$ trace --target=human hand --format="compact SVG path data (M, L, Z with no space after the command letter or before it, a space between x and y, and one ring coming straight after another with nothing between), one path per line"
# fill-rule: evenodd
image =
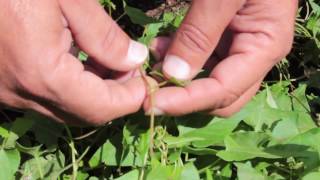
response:
M35 110L59 121L79 125L79 123L102 124L112 119L137 111L141 106L146 95L145 85L141 78L133 78L123 83L115 80L106 80L98 76L99 72L109 69L125 72L135 69L140 66L147 57L148 51L145 46L131 40L107 15L97 1L89 0L44 0L40 1L32 0L25 1L19 0L12 1L0 0L0 8L0 96L0 102L5 105L18 108ZM88 64L98 64L102 66L98 69L94 66L85 66L69 52L73 41L96 61Z
M291 48L293 38L295 17L297 9L298 0L283 0L279 1L275 0L264 1L258 0L233 0L229 1L221 0L199 0L193 1L190 9L184 21L173 38L159 38L154 41L151 47L160 58L164 58L163 66L162 70L168 78L173 77L179 80L188 80L194 78L199 72L205 64L212 69L209 77L195 80L185 87L166 87L159 90L154 96L154 112L159 115L161 114L180 115L203 110L210 110L212 114L220 116L229 116L240 110L255 94L259 88L264 77L273 66L280 60L287 55ZM148 99L144 105L145 110L149 113L151 108ZM219 57L211 56L214 50Z

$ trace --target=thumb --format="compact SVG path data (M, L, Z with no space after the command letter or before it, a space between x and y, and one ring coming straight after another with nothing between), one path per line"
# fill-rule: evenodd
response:
M60 6L75 39L79 47L102 65L111 69L121 71L128 71L136 68L144 62L148 55L148 50L146 46L138 42L131 40L126 33L122 31L120 27L109 17L97 1L91 0L59 0Z
M199 1L193 1L190 9L185 19L177 32L164 60L163 70L166 76L182 80L192 79L200 70L210 56L217 45L224 31L244 2L246 0L233 0L229 1L221 0L203 0Z

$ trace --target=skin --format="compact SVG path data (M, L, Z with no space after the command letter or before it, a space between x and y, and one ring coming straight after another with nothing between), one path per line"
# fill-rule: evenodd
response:
M0 101L2 105L24 109L31 109L42 113L58 121L76 125L85 124L101 125L113 119L139 110L143 103L146 111L150 112L150 101L146 96L145 84L142 78L136 77L136 68L142 64L145 57L144 53L138 50L130 51L131 40L107 15L95 0L18 0L12 1L0 0L0 74ZM173 74L178 74L181 80L191 80L206 63L206 68L212 69L209 77L192 81L186 88L168 87L158 90L155 95L155 103L154 111L158 114L183 115L192 112L204 110L210 110L212 114L223 116L229 116L238 111L257 91L263 78L272 67L289 52L292 44L295 14L297 9L297 0L266 1L256 0L194 0L188 14L181 27L173 38L159 38L152 44L152 50L157 53L159 58L163 58L163 71L167 77L171 77L169 57L177 57L184 62L181 66L175 66ZM80 48L90 55L91 59L85 66L71 54L71 47L72 42L76 43ZM127 62L129 51L141 57L132 63ZM190 71L182 71L182 67L188 67ZM214 51L218 57L211 56Z
M203 68L206 63L211 69L210 77L194 80L187 87L168 87L160 89L155 95L155 100L156 104L153 109L157 114L182 115L193 112L205 110L209 110L212 114L225 117L230 116L239 111L255 94L259 88L264 77L273 66L289 53L292 45L294 30L294 22L298 4L298 0L270 0L266 1L256 0L194 0L192 5L182 25L175 35L171 38L162 37L155 40L152 45L151 48L158 58L163 59L163 71L168 78L173 77L182 80L191 80ZM179 64L175 63L173 68L170 67L170 56L178 57L180 59ZM150 112L151 108L148 99L144 105L145 110ZM189 71L186 71L178 69L182 67L189 67ZM211 56L214 51L215 56Z
M130 59L129 53L130 39L105 12L98 2L94 0L14 0L0 0L0 77L0 101L3 105L23 109L29 109L40 112L58 121L76 125L88 124L99 125L121 116L138 111L143 103L146 95L145 82L140 77L135 78L131 75L135 69L141 65L147 56L148 52L147 48L141 45L132 52L135 58L140 57L140 59ZM70 53L72 41L92 57L89 63L85 66ZM118 77L113 79L105 79L102 75L111 70L122 71Z

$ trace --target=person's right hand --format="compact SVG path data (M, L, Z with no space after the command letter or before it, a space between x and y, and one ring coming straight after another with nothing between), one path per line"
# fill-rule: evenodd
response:
M137 111L141 106L146 95L145 84L141 78L133 78L123 83L115 80L105 80L96 74L86 70L83 64L70 53L70 49L74 41L100 65L107 69L125 72L135 69L140 66L147 57L148 51L146 47L130 39L105 12L96 0L13 0L0 0L0 102L7 106L25 109L31 109L42 113L61 122L65 122L74 124L85 123L98 125L123 115Z
M209 111L211 114L226 117L232 116L248 103L258 90L262 81L272 67L287 55L291 50L294 34L294 27L298 4L297 0L219 0L196 0L193 1L186 17L173 38L158 38L151 46L151 50L156 51L157 56L163 58L163 64L162 69L165 75L168 79L173 78L184 81L192 80L200 72L203 67L207 70L208 76L193 80L184 87L165 87L156 92L154 96L154 100L155 104L151 106L147 99L144 108L148 114L152 109L158 115L164 114L177 116L200 111Z

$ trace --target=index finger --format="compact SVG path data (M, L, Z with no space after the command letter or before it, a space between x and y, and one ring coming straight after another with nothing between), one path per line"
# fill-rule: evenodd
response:
M114 80L104 80L89 71L85 71L83 65L74 57L70 54L66 53L61 55L55 68L53 73L48 78L46 88L47 88L46 92L50 92L48 97L54 106L69 114L73 115L79 119L83 119L87 123L97 125L103 124L113 119L135 112L139 110L146 96L146 89L144 80L141 78L134 78L124 83L120 83Z

